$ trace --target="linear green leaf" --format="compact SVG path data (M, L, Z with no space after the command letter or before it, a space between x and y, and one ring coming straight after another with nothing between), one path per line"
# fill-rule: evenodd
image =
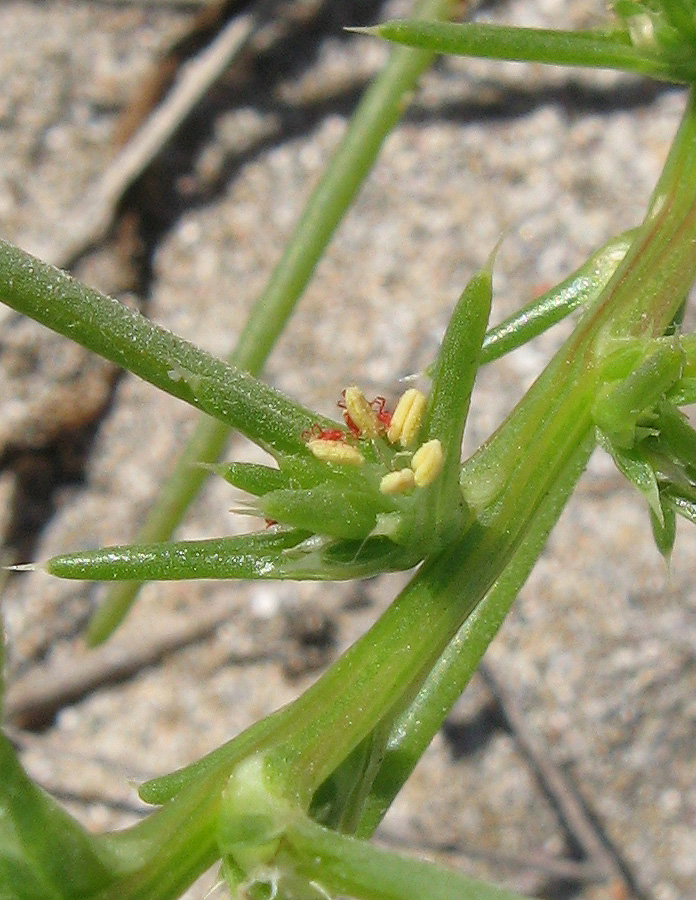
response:
M289 577L282 574L284 563L283 553L308 537L308 533L293 529L279 532L265 531L238 536L192 541L155 543L148 545L122 545L56 556L45 562L45 571L61 578L110 581L121 580L154 581L163 580Z
M626 32L618 31L568 31L534 28L502 26L484 23L467 23L463 24L407 21L388 21L370 28L357 28L352 30L381 37L394 42L439 53L515 61L616 69L673 82L688 83L695 79L696 65L693 60L683 61L669 58L631 44Z
M331 893L345 895L362 900L464 900L524 900L521 895L469 877L430 862L409 857L329 830L307 820L302 820L289 826L283 837L290 848L289 861L295 872L320 885Z
M621 234L607 242L580 267L563 281L486 332L481 352L481 365L490 363L533 339L577 309L585 306L595 299L604 288L628 250L636 230L632 229Z
M0 301L71 339L241 432L265 449L278 452L294 452L305 447L301 434L318 421L330 423L245 372L219 359L161 327L115 300L81 284L65 273L0 240Z
M427 489L427 512L432 524L426 527L432 529L440 541L450 540L462 530L467 514L458 484L463 434L467 417L492 303L492 258L485 267L470 279L456 305L444 334L435 367L432 387L420 435L422 441L440 440L444 453L443 471Z

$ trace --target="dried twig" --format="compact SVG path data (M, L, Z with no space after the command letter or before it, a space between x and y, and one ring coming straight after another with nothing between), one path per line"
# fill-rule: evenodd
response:
M50 737L23 730L8 723L3 723L3 732L15 748L23 752L31 752L48 755L53 759L63 757L78 769L85 765L94 765L106 770L109 774L125 781L146 781L154 778L157 773L153 771L136 770L132 764L128 763L92 752L82 752L71 747L64 747L59 745Z
M628 899L636 893L629 875L604 838L597 824L593 821L575 787L549 753L542 738L532 731L513 693L488 660L480 668L481 674L500 706L520 748L531 764L569 833L581 848L592 869L603 873L615 895Z
M262 4L260 9L234 17L200 53L183 67L178 79L163 101L152 113L113 160L77 208L71 214L64 217L65 221L71 223L62 239L46 256L49 262L66 267L90 247L94 245L108 232L118 203L126 190L151 162L215 81L220 78L237 54L245 47L261 21L267 4Z
M221 625L230 620L230 607L222 605L174 628L168 634L151 637L145 632L140 643L128 645L115 641L71 658L69 666L63 665L59 667L50 664L38 666L8 686L4 705L6 718L16 726L23 728L38 729L50 723L58 710L86 696L98 687L125 680L145 668L155 664L172 652L207 638Z
M419 840L415 845L406 844L400 836L392 833L387 829L380 829L378 836L381 841L400 850L437 855L453 866L463 860L485 860L495 864L498 868L504 867L520 871L533 872L545 877L575 881L579 883L600 882L605 880L606 873L591 862L554 857L543 854L518 855L492 851L482 851L477 848L446 843Z

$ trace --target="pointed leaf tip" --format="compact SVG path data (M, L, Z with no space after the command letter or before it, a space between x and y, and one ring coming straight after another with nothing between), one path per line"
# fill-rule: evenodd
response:
M374 36L379 36L380 32L380 26L344 26L344 31L359 34L364 34Z
M2 566L2 569L7 571L22 572L26 572L35 571L44 568L38 564L34 563L26 563L22 564L15 564L4 566Z

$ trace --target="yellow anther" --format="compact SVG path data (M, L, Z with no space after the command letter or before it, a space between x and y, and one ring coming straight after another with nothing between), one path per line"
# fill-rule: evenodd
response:
M415 486L420 487L426 487L434 481L442 469L444 458L442 443L437 439L433 439L420 446L413 456L411 463L414 474Z
M364 461L364 457L357 448L342 441L316 438L308 441L307 446L310 451L317 459L342 465L362 465Z
M372 439L384 434L385 427L359 387L350 385L345 391L344 395L346 412L362 436Z
M379 491L389 495L403 493L413 488L415 484L415 478L413 469L407 467L397 471L390 472L381 479Z
M391 423L386 435L390 443L398 441L405 447L411 446L416 440L426 408L426 397L422 392L414 388L409 388L400 398L392 416Z

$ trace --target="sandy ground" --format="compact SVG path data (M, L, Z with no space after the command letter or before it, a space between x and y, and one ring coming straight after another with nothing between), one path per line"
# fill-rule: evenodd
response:
M696 533L681 526L670 572L652 545L645 508L604 457L597 455L488 657L494 680L474 680L383 824L386 842L549 898L687 900L696 895ZM505 231L496 267L494 320L566 274L609 236L639 221L684 105L683 92L612 74L443 60L429 73L329 250L265 371L269 381L329 415L343 386L358 380L369 394L399 395L399 378L431 361L455 297ZM342 32L343 25L375 20L380 3L326 3L216 85L131 193L118 229L77 262L77 274L215 353L227 353L340 136L363 85L386 57L382 45ZM119 827L143 814L131 783L191 761L295 695L371 623L405 579L391 576L356 585L197 583L149 586L109 651L111 660L140 654L146 662L22 730L9 718L29 771L93 829ZM0 309L0 529L12 558L43 558L57 551L130 540L197 417L188 408ZM196 4L5 0L0 9L0 234L31 251L53 259L86 191L108 164L118 117L159 56L190 21ZM10 700L27 691L35 679L82 669L87 658L79 634L103 590L26 573L11 579L3 595ZM563 328L481 373L466 441L469 450L490 433L562 339ZM602 11L589 0L497 3L488 16L526 24L588 27ZM235 497L223 482L210 482L181 527L182 537L223 535L242 528L229 511ZM592 822L589 837L568 820L547 775L553 772ZM255 459L254 450L235 440L229 457ZM151 649L180 635L180 647L163 654ZM381 15L407 10L407 4L388 4ZM209 879L186 896L203 898Z

